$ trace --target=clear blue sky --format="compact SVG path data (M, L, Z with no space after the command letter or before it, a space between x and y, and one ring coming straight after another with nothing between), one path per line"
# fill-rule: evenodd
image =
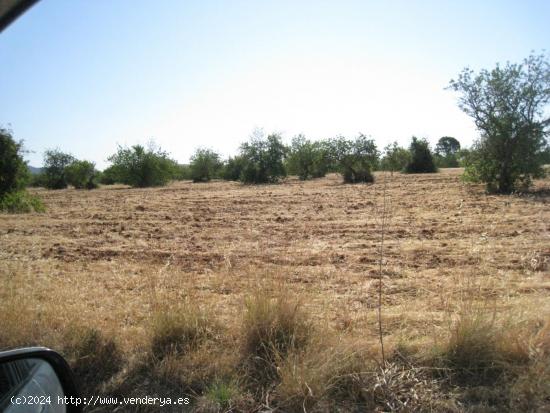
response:
M211 147L226 155L233 154L255 127L281 132L287 141L300 132L313 139L343 135L352 137L360 131L375 138L380 147L395 139L406 145L411 135L427 137L434 144L441 135L455 136L464 144L470 144L477 134L470 119L458 110L454 93L443 89L463 67L490 68L497 62L520 61L533 50L539 52L550 45L550 1L318 1L232 1L42 0L0 35L0 125L11 127L17 139L25 139L30 165L40 166L44 149L57 147L105 168L107 156L120 144L144 143L152 138L181 162L186 162L196 147Z

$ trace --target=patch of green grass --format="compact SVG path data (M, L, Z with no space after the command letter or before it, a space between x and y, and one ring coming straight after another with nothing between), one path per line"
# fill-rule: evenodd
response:
M208 388L205 394L208 399L215 403L219 406L224 409L230 407L232 400L236 398L239 394L239 390L235 383L229 382L216 381Z

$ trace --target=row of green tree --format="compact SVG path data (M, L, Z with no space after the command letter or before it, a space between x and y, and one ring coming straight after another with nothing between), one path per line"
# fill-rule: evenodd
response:
M109 159L111 165L100 173L92 162L77 159L59 150L46 151L43 173L35 177L32 184L57 189L72 185L77 188L94 188L99 184L122 183L136 187L159 186L173 179L191 179L197 182L203 182L215 178L240 181L244 183L274 183L287 174L296 174L302 179L321 177L328 172L339 172L346 183L373 182L372 171L378 169L411 173L434 172L440 167L465 166L464 178L470 181L486 183L488 191L507 193L527 188L534 178L544 176L543 165L550 163L550 150L547 140L550 124L548 105L550 101L550 64L544 54L530 56L519 64L511 63L475 73L466 67L456 80L451 80L449 88L459 93L459 107L473 119L480 133L480 137L469 150L461 150L459 142L451 137L440 138L433 155L426 140L413 138L408 150L395 143L379 152L373 140L363 135L351 140L341 137L319 141L311 141L302 136L295 137L290 146L285 146L278 134L255 133L249 141L241 145L239 154L225 161L216 152L206 149L198 149L188 165L180 165L156 145L121 147ZM40 207L24 190L30 179L28 170L22 156L22 144L14 140L10 130L0 129L0 209L11 209L10 205L22 205L22 209Z
M405 149L394 143L380 152L373 140L361 134L353 140L342 137L317 141L308 140L302 134L294 138L289 146L284 145L279 134L265 135L257 129L249 141L240 146L239 154L224 161L220 154L210 149L197 149L187 166L179 164L164 151L153 143L146 146L119 147L116 153L108 158L111 165L102 172L97 171L93 162L75 159L72 155L58 150L47 150L44 155L44 167L41 174L34 176L32 185L55 189L61 189L71 185L78 189L94 189L100 184L122 183L135 187L163 186L170 180L190 179L196 182L207 182L213 179L240 181L247 184L274 183L288 175L296 175L303 180L322 177L331 172L341 173L345 183L373 182L372 170L401 171L411 173L436 172L438 166L458 166L460 143L452 137L441 138L433 155L426 140L413 137L409 148Z

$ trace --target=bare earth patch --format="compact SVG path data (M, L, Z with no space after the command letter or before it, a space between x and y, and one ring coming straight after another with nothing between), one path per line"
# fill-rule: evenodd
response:
M342 185L337 175L305 183L292 179L280 185L252 186L221 182L207 184L175 183L166 188L140 189L109 187L92 191L39 191L47 207L46 214L0 215L0 272L3 284L12 277L20 279L16 287L35 306L53 306L63 314L81 314L90 324L113 328L126 344L134 340L150 310L154 294L173 299L186 297L215 306L220 314L230 317L234 308L242 306L243 298L262 282L306 294L308 308L337 324L348 318L361 335L374 334L375 283L377 275L380 209L382 198L383 176L373 185ZM526 306L534 305L539 313L549 310L550 280L550 210L548 196L503 197L485 195L482 187L464 185L459 179L459 170L450 170L437 174L388 176L388 195L392 203L385 253L384 299L387 334L412 333L424 323L432 324L445 309L445 298L464 286L456 280L472 277L491 285L491 294L497 294L507 306L519 305L517 311L526 311ZM549 187L548 181L538 181L538 194Z
M386 232L383 272L383 332L389 350L403 346L431 349L444 337L448 337L465 302L486 314L504 314L502 328L538 331L550 315L550 180L537 181L533 193L518 196L487 196L482 187L462 184L459 169L444 169L439 174L377 176L375 185L344 185L336 175L304 183L292 178L279 185L249 186L225 182L202 184L178 182L162 188L136 189L114 186L91 191L82 190L38 191L48 209L45 214L0 215L0 304L6 336L0 335L0 346L7 347L32 343L64 346L62 337L76 324L96 329L114 340L129 360L149 343L155 314L178 307L205 309L237 336L246 300L256 293L298 296L305 309L332 334L341 334L340 340L376 349L377 337L376 314L381 211L385 178L391 216ZM301 390L280 385L278 395ZM282 375L283 384L294 383L295 377ZM167 360L160 367L174 369ZM199 356L205 363L209 352Z

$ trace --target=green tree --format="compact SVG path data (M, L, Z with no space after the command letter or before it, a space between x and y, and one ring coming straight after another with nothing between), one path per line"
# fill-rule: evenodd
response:
M438 172L432 156L429 145L426 139L419 139L413 136L411 142L409 151L411 156L409 162L405 168L405 173L427 173Z
M177 164L174 160L170 159L168 153L164 151L151 142L147 148L141 145L135 145L130 148L119 146L117 152L108 158L112 165L112 174L115 181L135 187L149 187L166 185L175 176L177 169Z
M191 179L195 182L208 182L213 178L217 177L221 169L222 165L219 154L209 149L197 149L194 155L191 157L190 168Z
M468 159L472 151L468 148L462 148L456 153L456 157L458 164L458 166L463 167L465 167L467 163L467 159Z
M452 137L445 136L440 138L436 146L435 151L438 155L444 156L455 155L461 148L460 142L456 138Z
M435 149L435 156L434 154L435 162L437 167L448 168L458 167L459 164L457 156L461 148L460 142L455 138L446 136L439 139Z
M472 117L481 135L479 140L474 143L471 154L466 158L465 178L474 181L486 182L487 190L502 193L510 193L516 189L528 187L533 179L543 175L542 161L550 119L545 111L550 100L550 65L544 55L531 55L520 64L508 63L503 66L497 64L493 70L482 70L477 73L467 68L460 73L457 80L451 80L449 88L460 93L459 106L464 112Z
M287 150L278 134L271 134L264 138L262 131L255 131L249 142L242 144L240 150L240 156L244 159L244 164L240 179L245 183L257 184L264 183L275 183L281 178L286 176L286 171L283 163Z
M75 160L65 168L65 173L68 183L78 189L92 189L97 188L98 173L95 168L95 163L84 160Z
M23 159L23 143L15 141L12 135L12 132L6 129L0 128L0 211L9 213L44 212L44 206L40 198L27 192L24 188L29 181L30 175L26 163Z
M174 179L179 181L192 179L191 176L191 169L189 164L177 164L175 166Z
M30 178L28 169L22 155L23 149L23 143L15 141L12 135L12 132L4 128L0 128L0 198L8 193L22 190L28 182Z
M541 164L544 165L550 165L550 144L547 144L547 146L541 150L541 156L540 154Z
M63 189L68 186L68 182L66 174L66 167L76 160L71 154L61 152L58 148L45 151L44 156L44 170L45 186L49 189Z
M301 135L299 135L293 138L287 160L287 164L288 172L292 174L298 175L299 179L304 180L326 176L324 175L328 172L329 162L328 151L320 142L312 142Z
M98 182L104 185L112 185L116 183L117 183L117 174L116 169L115 167L111 165L98 174L98 179L97 177Z
M379 152L374 141L361 133L355 140L349 140L343 137L339 137L328 141L324 144L329 148L329 158L331 163L335 165L338 172L342 174L345 183L373 182L374 178L370 170L377 169L379 158Z
M235 181L240 181L246 162L246 160L241 156L234 156L236 157L231 157L225 162L223 166L222 177L224 180Z
M381 161L381 169L387 171L391 171L392 175L396 171L402 171L405 167L410 161L411 157L410 152L406 149L400 146L399 146L397 142L393 142L392 144L387 145L384 149L384 155Z

